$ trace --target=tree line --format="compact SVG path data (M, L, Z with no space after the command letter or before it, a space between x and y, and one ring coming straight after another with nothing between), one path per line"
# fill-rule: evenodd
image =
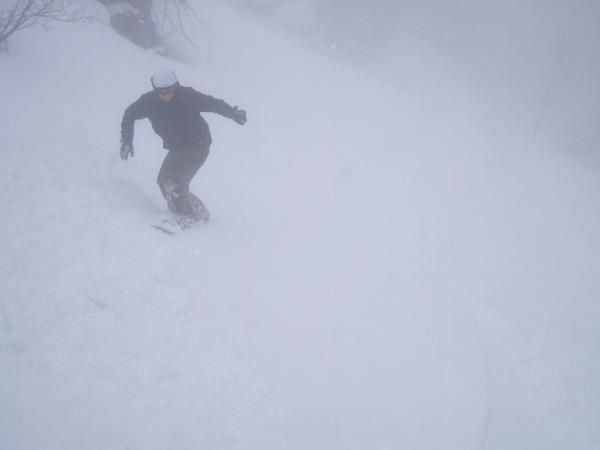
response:
M143 48L154 48L160 45L159 25L168 25L172 28L176 28L187 37L184 24L187 18L199 21L188 0L96 0L107 8L111 27L137 45ZM9 39L16 33L26 28L47 28L54 22L70 22L96 19L85 14L83 10L76 7L73 0L7 0L0 8L0 50L7 51Z

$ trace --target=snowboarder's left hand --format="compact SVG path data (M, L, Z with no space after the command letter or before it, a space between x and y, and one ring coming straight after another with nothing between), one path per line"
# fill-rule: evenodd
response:
M126 143L122 143L120 149L120 155L122 160L127 160L129 156L134 157L134 149L132 144Z
M238 109L238 107L234 105L234 111L233 120L240 125L244 125L247 121L247 117L246 112L245 110Z

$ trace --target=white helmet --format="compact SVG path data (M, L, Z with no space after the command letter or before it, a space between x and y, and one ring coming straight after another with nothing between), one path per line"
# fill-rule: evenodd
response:
M160 69L155 71L151 78L151 83L155 89L161 89L170 87L178 83L177 77L173 71L168 69Z

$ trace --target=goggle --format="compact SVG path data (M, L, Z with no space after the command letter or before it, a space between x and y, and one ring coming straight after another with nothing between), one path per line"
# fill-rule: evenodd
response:
M166 88L161 88L157 89L159 95L164 96L173 94L175 91L175 86L171 86Z

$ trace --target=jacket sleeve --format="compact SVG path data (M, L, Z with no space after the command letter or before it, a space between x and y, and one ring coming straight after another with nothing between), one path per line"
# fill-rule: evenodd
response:
M199 92L194 90L193 95L194 104L199 112L209 112L216 113L228 118L232 118L235 116L235 112L232 106L231 106L224 101L220 99Z
M142 95L139 99L127 107L122 118L121 129L121 142L131 144L134 136L134 122L141 119L148 118L150 114L150 108L147 95Z

